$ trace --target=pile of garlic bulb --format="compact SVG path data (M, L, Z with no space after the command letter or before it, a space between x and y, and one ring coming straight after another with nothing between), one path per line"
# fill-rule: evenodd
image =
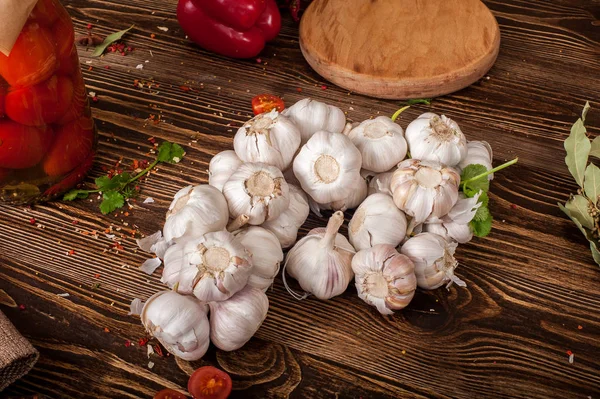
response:
M457 124L448 117L425 113L408 125L406 131L392 119L383 116L350 125L339 108L306 98L280 113L275 110L255 116L238 130L233 141L233 149L217 153L209 163L209 184L183 188L175 196L167 212L163 230L138 241L141 248L156 255L141 267L150 274L164 262L161 281L171 289L152 296L145 304L135 300L131 312L140 314L145 328L172 353L187 360L195 360L203 356L211 342L221 350L239 349L254 335L267 315L268 301L265 293L272 284L284 259L283 249L289 249L283 272L283 281L289 292L299 300L311 295L324 300L343 294L354 279L359 297L385 315L408 306L417 288L434 289L443 285L466 284L453 274L457 264L454 255L458 243L468 242L473 236L469 224L479 206L478 197L466 198L459 193L460 170L473 162L492 169L491 147L485 142L468 142ZM322 209L334 211L324 227L314 229L297 242L297 237L311 210L320 217ZM348 225L348 239L338 231L344 222L344 210L356 209ZM287 284L288 275L296 280L304 293L297 293Z

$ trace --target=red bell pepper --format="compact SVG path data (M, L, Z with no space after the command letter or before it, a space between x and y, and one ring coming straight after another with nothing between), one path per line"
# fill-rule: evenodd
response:
M251 58L257 56L264 47L266 42L274 39L280 31L281 25L281 17L275 0L179 0L177 11L178 21L189 38L201 47L219 54L234 58Z

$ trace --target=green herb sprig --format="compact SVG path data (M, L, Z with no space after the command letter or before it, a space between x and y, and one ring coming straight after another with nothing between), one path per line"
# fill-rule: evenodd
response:
M103 43L97 46L92 54L92 57L97 57L102 55L108 46L117 41L121 39L125 33L132 29L136 25L133 25L127 29L116 32L111 34L107 36Z
M132 185L136 181L144 176L160 163L178 163L184 157L185 153L184 149L179 145L175 143L163 142L158 148L157 158L143 170L133 177L129 173L125 172L110 177L106 175L98 177L95 181L96 189L88 190L74 189L66 193L63 197L63 201L72 201L78 199L86 199L90 194L97 193L102 193L102 201L99 206L102 213L107 214L112 212L124 206L126 200L136 196L138 192Z
M470 224L473 230L473 234L478 237L485 237L491 232L493 219L488 207L489 199L488 195L490 184L489 185L488 175L499 171L517 163L519 158L516 158L490 170L483 165L479 164L473 164L469 165L463 169L461 177L461 190L467 198L472 198L481 193L477 202L481 204Z
M584 105L581 117L572 126L569 137L565 140L564 145L566 152L565 162L570 172L579 186L577 194L572 194L565 204L558 203L559 208L573 221L588 241L594 261L600 265L600 241L599 237L600 225L600 168L588 161L590 156L600 158L600 136L591 141L588 137L585 125L585 119L590 108L589 102Z

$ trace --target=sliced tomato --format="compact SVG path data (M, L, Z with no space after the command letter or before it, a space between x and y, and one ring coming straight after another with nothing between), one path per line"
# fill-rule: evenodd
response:
M71 103L69 105L67 110L57 123L60 125L64 125L82 116L86 115L86 110L89 110L87 94L85 83L81 74L82 73L77 73L72 80L73 86L73 94Z
M229 375L223 371L211 366L207 366L197 369L191 376L188 383L188 390L194 399L225 399L230 395L232 388L232 381Z
M40 126L46 124L51 124L63 117L69 108L73 98L73 83L68 77L53 75L50 79L37 85L14 90L10 90L6 97L5 111L7 116L14 121L30 126Z
M63 6L56 0L38 0L29 17L31 21L32 20L48 27L51 27L61 15L67 13Z
M75 72L80 73L80 63L78 53L74 44L72 47L70 54L66 57L63 55L59 56L58 61L58 68L57 73L65 75L73 75Z
M57 58L54 45L50 31L46 28L35 22L30 22L25 25L8 57L0 52L0 74L12 87L22 87L36 84L46 80L54 73L57 67Z
M159 391L154 397L154 399L189 399L184 395L174 390L170 389L166 389Z
M46 174L50 176L58 176L63 175L71 171L85 161L94 146L94 123L91 117L84 116L56 129L55 138L53 143L49 150L47 155L43 162L43 168Z
M280 112L284 110L285 106L284 101L279 97L269 94L263 94L255 96L252 100L252 106L254 114L257 115L267 112L269 112L274 109Z
M48 148L48 144L52 138L52 130L49 128L31 127L22 125L9 120L2 120L0 123L0 168L17 169L22 169L32 167L40 162Z
M53 27L54 43L56 47L58 60L70 57L74 44L74 30L72 20L69 14L65 12L60 14L60 15Z

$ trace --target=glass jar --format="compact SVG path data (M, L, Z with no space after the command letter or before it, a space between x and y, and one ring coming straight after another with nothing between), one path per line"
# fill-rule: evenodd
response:
M6 55L0 52L0 201L12 203L31 203L48 200L63 193L77 184L91 167L97 141L96 131L74 41L74 30L70 16L58 0L39 0L29 15L10 53Z

